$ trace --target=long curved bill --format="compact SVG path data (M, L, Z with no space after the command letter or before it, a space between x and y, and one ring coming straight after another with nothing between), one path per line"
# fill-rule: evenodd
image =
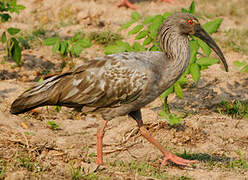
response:
M223 62L226 72L228 72L228 66L225 58L222 52L218 46L215 42L207 33L200 25L198 25L195 27L195 31L194 36L198 37L199 38L208 44L215 52L219 57L222 62Z

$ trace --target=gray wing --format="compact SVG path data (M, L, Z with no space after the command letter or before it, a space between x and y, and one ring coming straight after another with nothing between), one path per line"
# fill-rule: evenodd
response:
M59 98L58 103L64 105L71 104L94 107L116 107L131 102L135 100L141 95L143 90L147 83L148 78L146 73L138 70L140 69L136 67L136 61L129 58L125 60L119 60L124 57L112 56L107 56L94 60L87 66L82 66L75 70L75 71L72 75L67 77L60 82L62 92Z

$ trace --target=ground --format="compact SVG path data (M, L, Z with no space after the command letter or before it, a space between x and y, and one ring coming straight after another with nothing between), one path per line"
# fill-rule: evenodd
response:
M39 38L32 43L31 49L25 49L22 53L23 66L19 67L12 61L5 61L4 45L0 45L0 160L0 179L137 179L141 180L146 179L248 179L248 119L237 119L218 113L215 106L223 100L228 101L239 100L248 101L248 74L242 73L232 64L236 60L247 60L247 46L248 36L242 36L242 32L247 32L246 20L248 13L248 9L245 0L216 1L212 0L198 0L196 4L196 10L201 22L219 17L223 18L223 22L218 32L213 36L225 54L230 71L226 73L221 64L214 65L202 72L200 81L197 85L193 84L184 89L185 99L179 99L173 95L169 95L169 104L173 112L183 112L188 114L179 125L171 127L165 119L160 119L158 115L162 105L160 97L142 109L145 124L154 137L165 147L169 150L185 157L200 160L197 164L191 167L182 167L169 163L161 168L162 154L139 134L136 123L128 117L117 117L108 124L104 139L104 161L105 165L94 172L96 145L96 129L98 125L98 117L92 116L84 116L67 108L63 108L58 114L53 107L45 107L37 109L37 112L30 112L16 116L9 113L10 106L14 99L42 77L45 70L55 74L60 68L61 58L57 55L53 55L50 47L43 46ZM17 2L27 7L18 15L14 15L13 19L8 23L1 24L2 28L0 32L10 26L19 27L24 35L39 29L47 29L50 33L57 32L61 36L72 36L75 31L82 31L86 34L93 31L107 31L116 32L121 25L130 19L131 10L124 7L116 8L117 0L83 0L79 1L45 0L21 0ZM138 12L143 16L154 15L160 13L178 11L183 7L188 8L191 1L177 0L176 4L160 3L145 1L137 4ZM79 58L74 61L77 65L94 57L104 55L104 46L94 43L92 47L83 51ZM121 31L121 35L129 42L133 41L132 37L127 35L127 31ZM237 33L231 36L232 31ZM69 70L66 66L63 71ZM55 123L51 126L51 120Z

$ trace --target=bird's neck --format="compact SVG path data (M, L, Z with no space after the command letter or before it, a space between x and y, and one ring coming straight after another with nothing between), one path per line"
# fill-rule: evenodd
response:
M189 40L187 36L188 35L181 35L177 34L173 32L169 34L168 38L165 38L164 44L165 52L165 57L164 62L167 70L163 72L167 74L163 75L164 80L163 80L167 85L165 86L170 86L176 82L185 71L188 65L190 58L190 51Z

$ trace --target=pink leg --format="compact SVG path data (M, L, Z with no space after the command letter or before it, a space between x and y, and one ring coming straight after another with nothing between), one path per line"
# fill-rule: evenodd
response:
M173 0L158 0L158 2L165 2L175 4L176 4L178 3Z
M162 166L166 164L167 160L169 160L174 163L180 165L187 165L192 164L198 162L197 160L187 160L179 157L173 154L172 153L165 150L151 135L146 129L144 126L141 126L140 129L141 135L145 138L151 143L159 149L163 154L164 155L164 159L161 165Z
M108 121L104 120L103 120L97 130L97 155L96 164L99 165L103 165L103 144L104 130L106 126Z
M137 8L137 7L133 5L133 4L128 1L130 0L120 0L122 1L117 4L118 7L125 6L131 9L136 10Z

